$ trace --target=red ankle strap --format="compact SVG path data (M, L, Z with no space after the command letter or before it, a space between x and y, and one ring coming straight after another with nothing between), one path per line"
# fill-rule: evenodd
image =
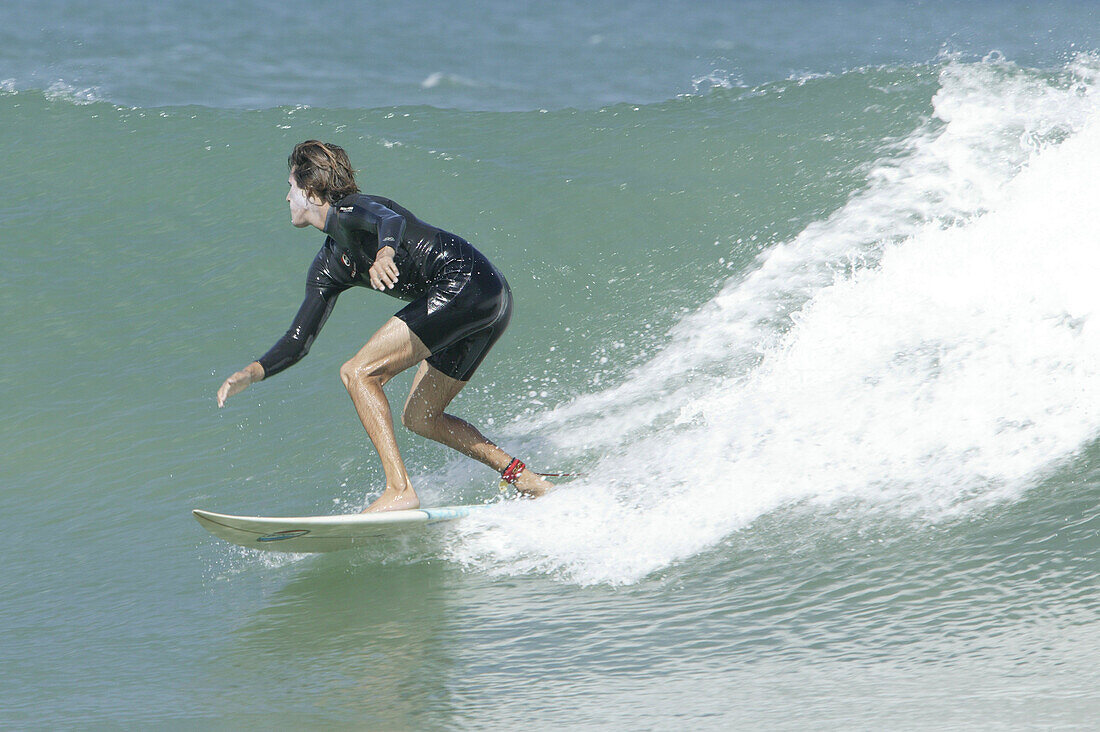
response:
M502 481L510 485L514 485L516 483L526 467L519 459L513 458L502 473Z

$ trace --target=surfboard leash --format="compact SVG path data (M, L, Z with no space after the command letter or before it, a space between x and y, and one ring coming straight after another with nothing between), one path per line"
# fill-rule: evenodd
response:
M501 475L500 490L505 490L508 486L515 485L521 475L526 470L526 465L517 458L513 458ZM578 473L535 473L542 477L580 477L584 474Z
M506 468L501 474L500 490L504 490L511 485L515 485L526 468L525 464L517 458L513 458Z

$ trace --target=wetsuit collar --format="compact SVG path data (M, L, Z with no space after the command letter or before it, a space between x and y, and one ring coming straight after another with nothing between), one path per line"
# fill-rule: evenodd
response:
M337 216L336 211L339 204L330 204L323 230L324 233L329 234L335 229Z

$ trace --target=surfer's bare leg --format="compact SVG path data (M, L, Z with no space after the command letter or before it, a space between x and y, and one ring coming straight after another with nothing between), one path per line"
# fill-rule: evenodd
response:
M361 350L341 367L340 375L352 399L358 414L381 460L387 482L385 492L365 510L370 512L414 508L419 507L419 500L412 486L396 443L390 406L383 390L385 383L394 376L428 357L431 353L404 322L397 318L391 318L375 333Z
M416 375L402 414L402 423L415 433L441 443L483 463L500 474L508 465L513 458L483 436L477 428L467 422L444 411L451 401L468 382L453 379L425 362L420 367ZM550 483L532 471L523 471L516 484L516 489L527 495L535 497L542 495L551 487Z

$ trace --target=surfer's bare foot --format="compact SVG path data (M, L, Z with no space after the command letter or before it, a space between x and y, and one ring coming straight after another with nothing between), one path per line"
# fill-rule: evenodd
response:
M547 493L554 485L536 473L529 470L523 471L514 484L518 492L527 498L537 498Z
M419 508L420 504L418 497L411 486L400 492L387 486L383 494L366 508L362 513L414 509Z

